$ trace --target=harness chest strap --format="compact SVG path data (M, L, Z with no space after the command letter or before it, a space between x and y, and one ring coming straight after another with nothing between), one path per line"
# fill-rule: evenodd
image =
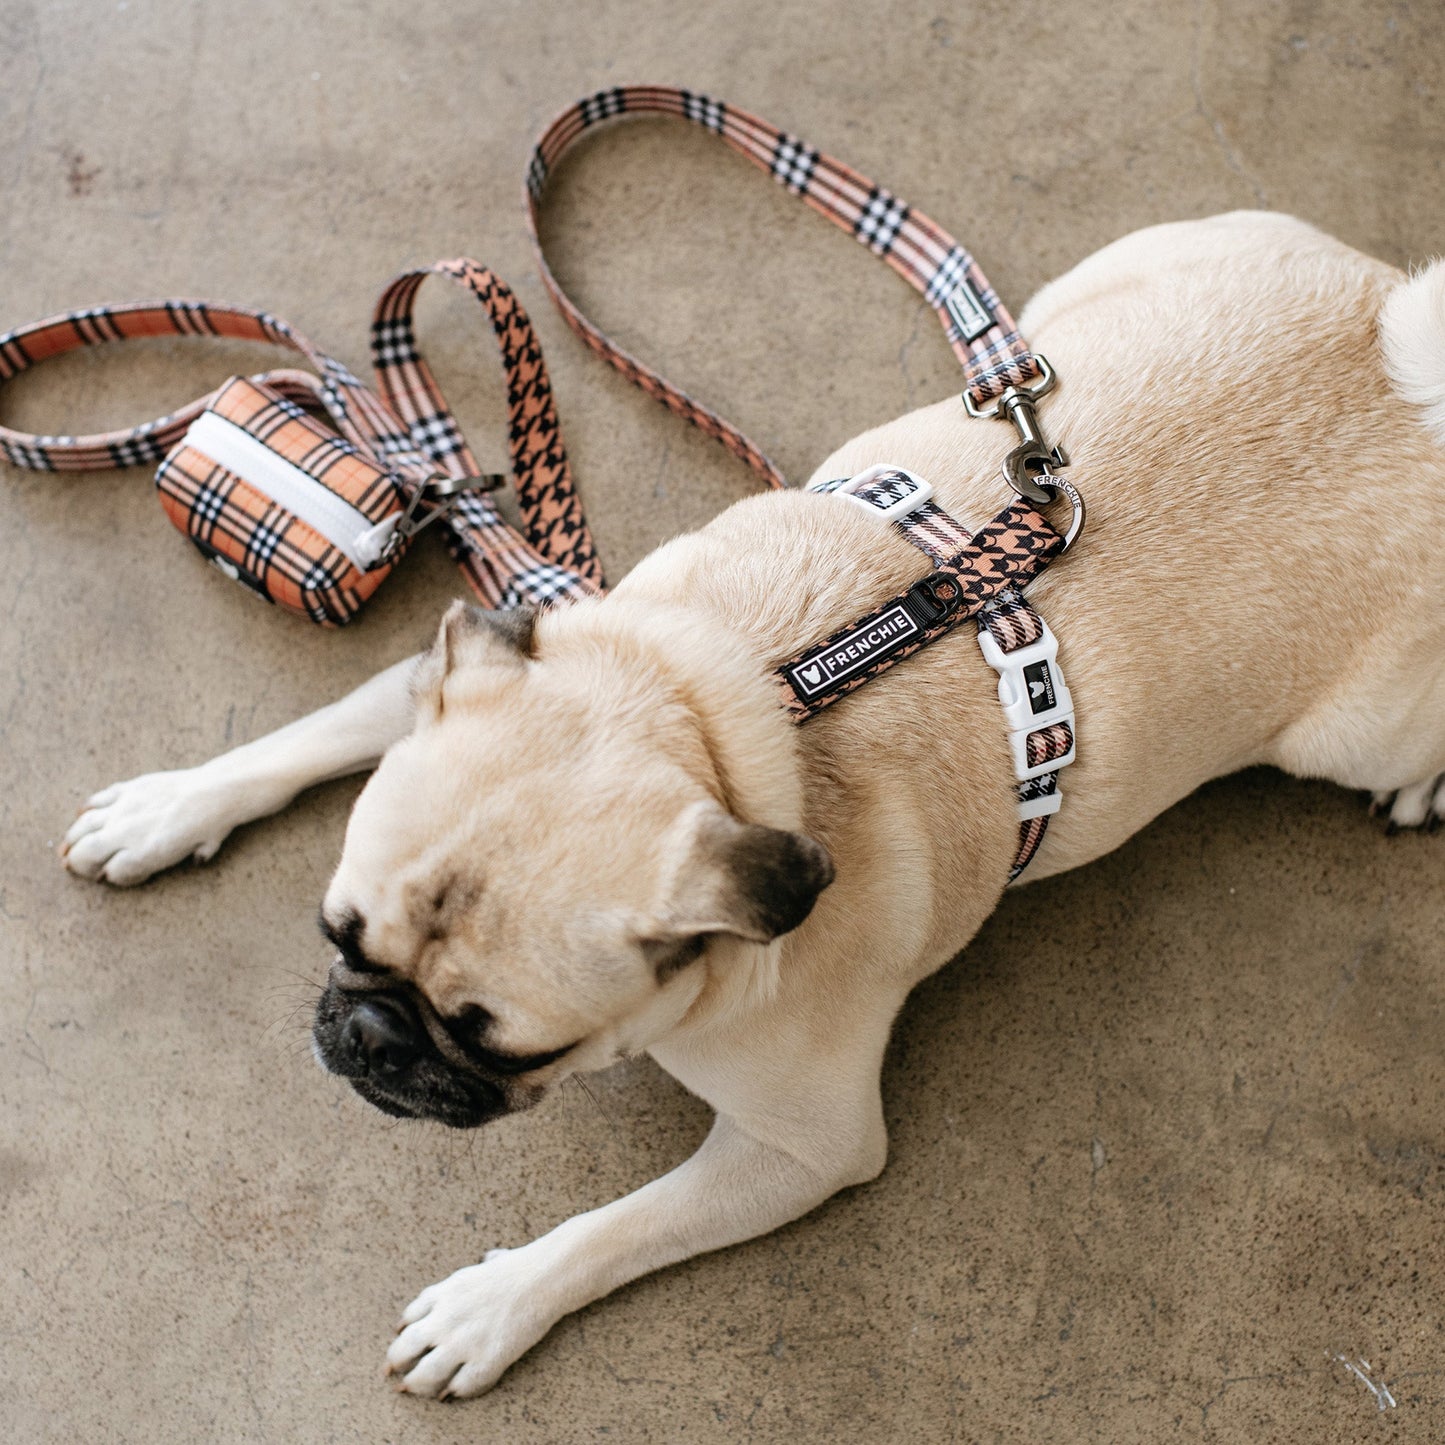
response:
M777 667L775 675L785 710L799 725L970 618L976 621L978 642L986 661L999 675L998 691L1006 722L1016 781L1020 835L1009 881L1021 874L1042 843L1050 817L1060 808L1059 771L1075 759L1073 703L1057 662L1057 640L1020 591L1064 547L1064 539L1028 504L1013 505L973 536L931 500L931 484L905 469L879 465L851 479L821 483L810 489L862 507L876 519L890 523L936 563L934 570L883 605Z

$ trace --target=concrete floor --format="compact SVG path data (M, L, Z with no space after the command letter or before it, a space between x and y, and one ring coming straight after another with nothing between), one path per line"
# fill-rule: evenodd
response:
M142 472L61 479L4 469L0 506L0 769L0 1436L7 1442L899 1440L1321 1442L1445 1437L1445 987L1440 838L1384 838L1355 796L1260 773L1213 784L1102 863L1011 897L963 958L922 987L900 1022L885 1077L893 1146L886 1175L774 1236L645 1281L563 1323L483 1401L453 1408L393 1397L376 1376L395 1312L426 1282L641 1183L685 1156L707 1128L706 1110L643 1061L474 1137L392 1124L316 1071L305 1050L305 1004L327 958L312 921L355 786L338 783L232 840L219 861L122 896L66 877L50 850L82 797L117 776L196 761L318 705L421 642L458 582L438 546L423 547L352 631L329 635L257 605L202 565L164 523ZM512 278L543 332L575 461L610 572L751 489L744 470L608 373L563 329L534 280L517 197L530 138L570 98L622 79L673 79L746 104L872 173L960 233L1013 301L1100 245L1140 225L1252 204L1294 211L1399 264L1445 245L1441 174L1445 23L1438 5L1371 0L835 5L769 0L690 8L657 0L184 4L177 0L0 0L0 327L103 298L200 293L267 305L361 367L373 294L403 264L468 252ZM929 314L884 268L701 136L642 124L605 134L562 179L555 264L602 323L755 433L795 477L846 435L958 386ZM6 419L55 431L140 419L264 360L253 351L163 344L59 363L6 389ZM500 459L501 386L482 320L450 295L427 302L424 338L479 450ZM1335 1356L1366 1362L1399 1404L1386 1412Z

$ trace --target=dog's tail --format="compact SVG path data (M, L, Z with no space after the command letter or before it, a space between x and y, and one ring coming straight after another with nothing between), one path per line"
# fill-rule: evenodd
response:
M1445 259L1439 259L1399 284L1389 293L1379 316L1379 333L1386 370L1400 398L1420 409L1422 420L1437 442L1445 446Z

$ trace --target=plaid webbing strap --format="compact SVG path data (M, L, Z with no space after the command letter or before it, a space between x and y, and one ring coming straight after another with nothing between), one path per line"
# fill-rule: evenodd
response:
M526 175L526 201L533 245L543 282L568 323L590 347L651 396L710 435L776 487L785 485L780 471L747 436L613 342L575 307L549 269L539 241L538 214L548 178L562 155L587 129L621 115L659 115L683 119L710 131L878 255L925 297L938 315L948 341L965 369L967 394L979 405L1042 376L1042 369L1001 301L968 251L941 226L851 168L751 114L716 99L678 88L634 85L605 89L571 106L552 122L536 145Z
M1042 620L1020 591L1064 547L1064 540L1028 503L1016 502L972 537L951 515L932 502L929 485L910 471L886 466L872 468L857 477L818 484L810 489L859 504L880 520L889 521L934 563L934 570L889 601L779 666L775 673L785 711L799 725L970 618L975 618L981 651L1000 676L999 695L1004 708L1015 771L1019 816L1019 841L1008 880L1015 880L1035 855L1059 803L1058 774L1074 757L1073 705L1056 662L1057 643Z
M456 479L478 476L480 470L415 343L411 316L416 291L428 274L444 275L466 288L486 309L502 352L508 388L509 444L525 537L505 523L485 490L461 492L444 522L449 547L475 593L490 607L551 602L602 591L602 571L571 480L544 360L525 310L496 274L465 258L407 272L392 282L379 301L372 329L372 347L380 396L278 316L217 301L179 300L125 303L71 311L0 335L0 383L51 357L83 347L141 337L178 336L224 337L273 343L300 353L316 371L276 370L255 377L294 400L322 406L344 439L365 456L396 475L406 489L420 488L439 474ZM214 399L214 392L160 418L117 431L88 435L34 435L0 426L0 453L20 467L59 472L159 464Z

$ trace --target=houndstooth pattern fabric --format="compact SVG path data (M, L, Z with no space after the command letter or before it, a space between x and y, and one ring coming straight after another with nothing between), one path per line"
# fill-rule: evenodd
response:
M507 389L509 451L524 537L511 528L484 494L468 492L447 521L449 548L485 604L495 608L516 592L539 604L599 593L605 586L601 565L571 475L545 362L526 310L496 273L465 257L403 273L390 284L379 300L373 324L372 347L379 389L416 444L443 475L460 480L480 473L429 367L416 349L410 326L416 294L428 275L443 275L471 293L485 309L501 350Z
M795 722L804 723L889 668L950 631L961 622L977 616L984 607L1007 590L1022 587L1063 549L1063 540L1042 515L1023 502L1012 504L980 530L961 550L940 565L928 580L941 579L953 591L948 615L922 625L918 635L822 694L806 697L799 694L788 674L836 645L853 631L870 625L891 608L901 606L912 612L913 587L775 669L784 707Z
M741 431L667 381L604 334L570 300L549 268L539 240L538 217L549 177L561 156L590 128L627 114L677 117L708 130L882 258L926 299L937 313L947 339L966 371L966 390L977 404L985 404L1011 385L1024 385L1042 373L1008 312L969 252L936 223L849 167L757 117L717 99L669 86L623 86L601 91L574 104L556 118L539 139L526 171L525 196L533 248L544 284L570 326L596 352L647 393L715 439L775 487L784 485L780 471Z

